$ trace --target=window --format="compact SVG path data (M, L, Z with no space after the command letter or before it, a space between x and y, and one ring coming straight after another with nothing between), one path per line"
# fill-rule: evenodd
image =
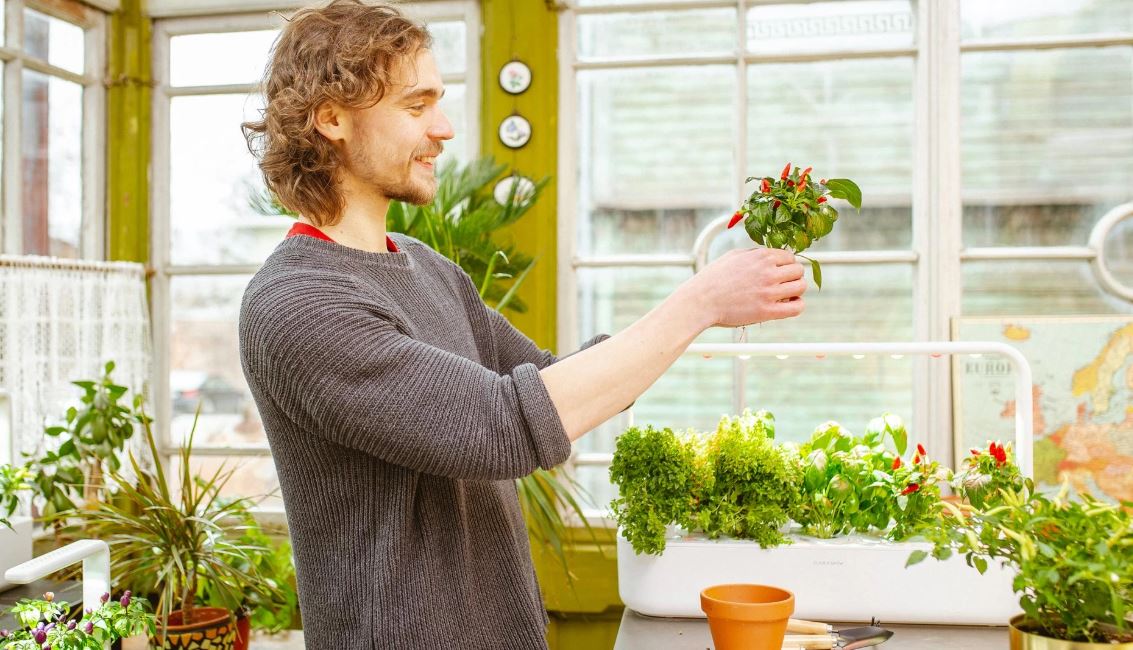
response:
M163 19L155 22L154 68L158 83L154 101L154 266L159 270L154 285L158 422L170 424L162 433L170 453L188 437L199 404L201 412L194 439L195 463L208 469L226 461L242 468L226 489L233 494L259 496L275 490L278 484L264 433L240 367L237 336L238 309L245 285L293 222L288 217L259 215L250 202L264 191L260 173L246 147L239 123L257 115L263 104L257 88L279 28L279 16L259 15ZM469 160L478 151L478 10L473 2L431 2L405 7L408 12L427 22L436 42L433 49L448 89L442 104L458 134L444 155ZM266 508L281 508L278 498L263 503Z
M2 102L4 132L12 136L5 139L2 155L4 172L3 195L3 252L13 254L48 255L57 257L99 259L104 257L103 231L104 205L102 146L104 126L103 52L105 48L104 14L73 1L43 2L8 0L3 4L0 55L3 87Z
M1133 313L1133 305L1102 289L1087 263L1095 256L1087 240L1100 215L1133 198L1133 7L1119 0L1085 2L944 0L850 0L802 3L699 0L644 4L623 0L581 0L562 15L560 205L559 348L567 352L595 333L620 331L693 275L698 237L704 237L708 260L733 247L751 245L743 233L725 231L724 222L749 192L745 176L776 173L787 161L858 181L867 200L860 216L843 204L837 230L810 250L824 265L824 291L809 291L807 313L788 328L775 323L748 328L749 340L763 342L948 340L952 319L965 314ZM941 451L952 448L950 376L946 362L892 358L707 360L685 356L636 402L635 423L711 429L722 414L750 406L775 413L778 439L804 440L821 420L836 419L856 431L885 410L909 418L911 431ZM600 510L613 494L606 472L616 436L630 421L622 414L577 442L573 465ZM1132 229L1119 225L1105 243L1114 276L1128 280ZM738 332L713 329L697 342L738 341Z

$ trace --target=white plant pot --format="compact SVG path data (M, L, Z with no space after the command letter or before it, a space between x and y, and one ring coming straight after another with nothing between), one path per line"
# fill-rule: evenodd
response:
M121 650L150 650L150 645L148 636L144 634L131 637L126 637L121 640Z
M832 622L869 621L873 616L886 623L999 625L1019 612L1018 597L1012 591L1013 572L994 565L983 576L959 555L942 562L929 557L917 565L905 568L911 551L932 549L927 542L891 542L883 539L857 535L825 540L792 535L792 544L766 549L746 540L710 540L696 533L670 536L661 556L638 555L620 534L617 541L619 593L626 606L645 615L667 617L702 617L699 593L707 586L729 583L751 583L771 585L791 591L795 596L795 618Z
M12 526L12 530L0 526L0 589L4 589L12 585L4 579L4 573L9 569L32 559L33 555L32 533L33 529L33 520L29 517L15 517L10 519Z

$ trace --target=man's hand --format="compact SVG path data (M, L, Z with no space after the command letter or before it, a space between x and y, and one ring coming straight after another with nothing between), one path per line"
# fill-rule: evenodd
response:
M717 326L735 327L801 315L805 305L803 295L808 287L802 267L791 252L778 249L756 248L730 251L706 267L686 283L686 288L694 298L699 310L703 310L707 323Z

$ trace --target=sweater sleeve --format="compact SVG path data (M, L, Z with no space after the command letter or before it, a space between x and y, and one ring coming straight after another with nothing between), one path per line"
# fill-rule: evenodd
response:
M459 275L457 279L463 289L466 299L477 309L481 309L485 314L490 324L491 334L496 344L498 359L497 369L501 372L509 372L519 365L526 363L535 364L540 370L560 360L551 351L539 348L531 339L519 330L498 311L486 305L480 297L470 277L461 269L454 264L450 266L453 272ZM600 334L585 342L577 352L588 348L611 337L607 334Z
M300 426L331 441L420 472L459 479L498 480L522 477L540 467L548 469L568 459L571 444L534 362L521 363L500 374L468 359L412 338L399 327L394 318L359 300L351 287L327 288L314 295L278 291L262 301L246 300L241 317L241 346L247 367L281 409Z

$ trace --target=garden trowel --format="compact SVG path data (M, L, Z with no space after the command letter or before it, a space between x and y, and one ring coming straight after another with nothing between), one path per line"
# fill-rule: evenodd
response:
M836 630L830 625L823 623L790 619L787 628L788 633L784 639L784 647L800 648L820 650L825 649L855 650L879 645L892 637L894 633L879 626L878 621L871 621L871 625Z

